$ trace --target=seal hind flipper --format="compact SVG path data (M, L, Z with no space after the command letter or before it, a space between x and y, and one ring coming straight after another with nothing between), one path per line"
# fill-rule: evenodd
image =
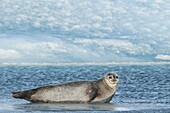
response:
M30 100L31 96L37 92L37 89L32 89L34 90L29 90L17 92L12 92L12 97L17 98L23 99Z

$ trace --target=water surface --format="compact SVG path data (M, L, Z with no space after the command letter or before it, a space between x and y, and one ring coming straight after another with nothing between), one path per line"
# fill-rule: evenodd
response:
M82 112L101 112L105 111L110 112L120 112L124 111L133 112L139 111L140 112L169 112L170 110L170 65L141 65L143 66L135 65L117 65L113 66L1 66L0 69L0 111L5 113L12 112L16 113L21 112L53 112L59 111L62 112L75 112L73 111ZM101 78L105 73L109 72L113 72L113 71L118 73L120 75L119 78L120 80L117 92L109 104L35 104L25 101L26 100L15 99L11 97L11 92L16 91L24 90L46 85L51 84L61 83L74 81L85 80L95 80Z

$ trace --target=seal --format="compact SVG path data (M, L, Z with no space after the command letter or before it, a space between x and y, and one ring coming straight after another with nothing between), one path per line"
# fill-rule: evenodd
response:
M29 90L22 91L18 92L14 92L12 93L12 97L22 99L35 103L106 103L110 102L116 91L118 84L118 75L115 73L106 73L104 77L98 80L90 81L80 81L72 82L61 84L46 86L33 89Z

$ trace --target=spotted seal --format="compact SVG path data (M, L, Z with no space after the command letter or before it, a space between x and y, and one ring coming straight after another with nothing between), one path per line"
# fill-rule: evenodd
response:
M29 90L22 91L18 92L13 92L12 96L15 98L23 99L27 100L31 102L38 103L109 103L116 91L118 83L118 75L115 73L106 73L104 77L98 80L90 81L80 81L72 82L61 84L46 86L33 89Z

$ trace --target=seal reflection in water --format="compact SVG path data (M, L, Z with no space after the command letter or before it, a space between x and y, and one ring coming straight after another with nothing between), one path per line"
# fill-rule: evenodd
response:
M106 103L110 102L110 101L115 93L118 83L118 75L115 73L107 73L103 78L98 80L92 81L80 81L67 83L63 84L47 86L41 87L34 89L23 91L17 92L13 92L12 96L15 98L18 98L27 100L33 102L52 103Z

